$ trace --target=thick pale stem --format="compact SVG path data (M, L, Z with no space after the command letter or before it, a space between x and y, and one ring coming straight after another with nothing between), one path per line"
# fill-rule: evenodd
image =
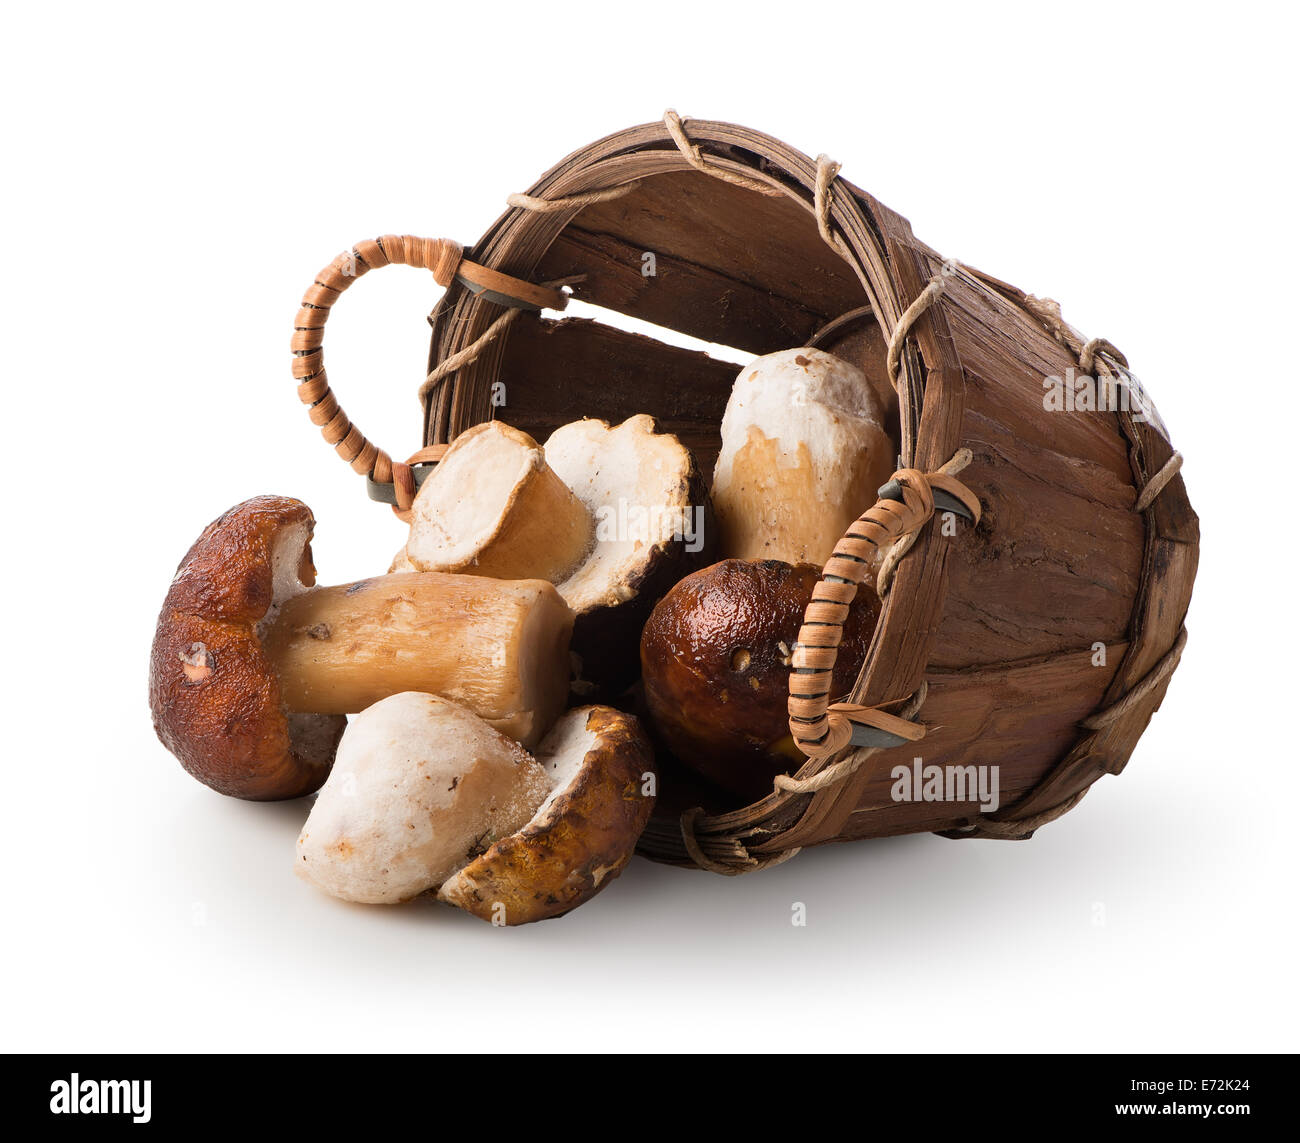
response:
M284 701L291 711L334 714L355 713L390 695L407 691L435 694L464 705L496 728L527 745L535 744L564 708L568 687L568 650L574 616L552 585L538 580L508 581L438 573L410 573L384 576L347 585L311 589L285 602L269 625L262 642L279 676Z
M393 566L502 578L530 577L559 583L589 551L595 526L588 509L546 463L544 452L531 437L498 422L488 422L462 433L422 488L412 510L411 529L406 549Z
M894 449L865 375L859 368L816 349L787 350L762 357L740 372L721 425L722 445L711 490L723 556L825 565L836 544L856 518L876 501L878 488L894 469Z

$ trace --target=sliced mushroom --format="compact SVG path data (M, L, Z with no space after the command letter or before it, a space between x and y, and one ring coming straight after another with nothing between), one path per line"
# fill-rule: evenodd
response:
M403 902L433 889L500 838L524 826L547 797L550 786L544 769L521 747L454 702L426 694L402 693L385 699L353 718L339 746L334 768L317 799L298 839L295 867L299 875L334 896L353 902L387 904Z
M683 576L711 561L713 523L704 484L691 453L671 434L658 433L652 417L639 414L614 427L601 420L589 419L565 425L554 432L545 444L547 462L587 509L595 522L595 543L588 557L557 588L576 615L573 643L581 677L597 692L612 693L633 681L637 673L637 648L641 628L657 601Z
M259 497L236 506L208 527L185 557L163 604L150 659L150 704L158 736L194 777L223 793L250 799L289 798L311 793L325 780L346 715L393 694L411 690L448 695L472 708L499 729L531 745L537 743L566 704L572 614L553 586L543 581L505 581L432 573L393 575L337 587L316 587L309 545L315 521L305 504L285 497Z
M516 925L558 916L587 901L617 876L630 859L653 809L653 752L636 718L608 707L590 706L570 711L560 719L535 754L552 785L549 793L526 826L497 842L441 885L438 897L495 924Z
M719 530L719 554L728 557L774 559L789 563L810 562L822 568L850 524L877 499L877 491L895 469L895 447L887 430L879 400L861 369L817 349L801 348L765 355L744 368L737 379L722 422L722 444L711 492Z
M503 578L538 578L557 583L571 572L592 546L592 521L586 509L547 464L543 450L529 435L495 421L473 426L458 437L421 488L413 503L408 543L393 565L406 564L412 570L458 572Z
M653 759L649 742L634 717L608 708L588 706L565 714L534 757L457 704L423 694L401 694L384 700L354 718L340 743L336 763L298 839L296 872L326 892L352 902L395 904L438 889L440 898L495 924L516 925L559 915L583 903L615 878L628 861L653 807Z

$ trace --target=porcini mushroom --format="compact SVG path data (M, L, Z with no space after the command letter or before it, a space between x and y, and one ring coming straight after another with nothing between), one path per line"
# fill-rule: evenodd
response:
M535 758L458 705L435 697L407 692L384 700L354 718L340 743L336 763L297 841L297 874L339 899L391 905L437 890L439 898L496 924L515 925L560 915L583 903L614 879L629 860L654 804L651 747L635 718L609 708L590 707L569 711L548 735Z
M713 543L712 519L704 483L692 455L674 435L658 432L653 418L639 414L613 427L603 420L587 419L560 427L545 443L547 462L589 511L595 522L595 543L586 559L557 588L575 614L573 644L579 676L593 692L611 693L633 681L637 673L637 648L640 631L656 602L684 575L710 562Z
M333 772L324 785L298 838L295 868L299 875L336 897L362 903L399 903L433 889L503 836L524 826L547 796L550 787L544 770L524 749L461 706L447 700L421 693L402 693L384 699L353 718L339 745Z
M266 627L286 600L309 588L316 578L309 548L314 519L305 504L285 497L263 496L238 505L210 524L183 559L168 592L158 622L150 661L149 696L155 729L162 742L194 777L224 794L255 800L290 798L313 792L326 779L346 719L335 715L291 712L284 703L278 678L261 644Z
M158 735L192 775L223 793L254 799L295 797L316 790L325 779L346 715L403 690L437 693L464 703L500 730L532 746L565 707L572 614L553 586L541 580L507 581L432 573L384 576L339 587L317 587L309 549L314 520L306 504L284 497L258 497L233 508L208 527L182 562L160 614L150 665L150 702Z
M561 915L587 901L617 876L630 859L653 810L653 752L648 740L635 717L608 707L588 706L566 712L535 753L551 784L551 790L525 826L499 840L442 884L438 897L495 924L517 925Z
M394 565L427 571L460 572L502 578L540 578L555 583L567 576L591 548L593 523L585 507L547 464L543 450L529 435L494 420L474 426L458 436L419 491L412 506L410 539Z
M896 449L886 428L880 401L860 368L817 349L799 348L766 355L746 366L737 378L722 421L722 446L715 470L712 497L719 533L718 554L731 558L780 560L789 563L810 562L822 568L851 523L877 500L877 491L894 470Z
M805 759L788 732L787 700L792 650L821 570L815 567L772 561L725 560L682 579L656 606L642 633L641 654L645 700L655 729L674 756L718 785L749 802L771 792L773 777L799 767ZM832 681L832 693L837 698L850 690L868 650L881 607L874 591L864 584L848 611Z

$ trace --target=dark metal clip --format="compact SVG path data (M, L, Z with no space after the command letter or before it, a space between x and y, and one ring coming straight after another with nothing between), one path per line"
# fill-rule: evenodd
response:
M966 505L946 491L939 489L933 489L933 494L936 512L951 512L970 522L974 522L974 516ZM877 497L901 503L904 501L902 484L897 480L891 480L878 489Z

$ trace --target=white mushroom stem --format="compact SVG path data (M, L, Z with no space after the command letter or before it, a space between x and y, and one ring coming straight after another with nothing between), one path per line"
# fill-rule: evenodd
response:
M423 485L412 507L411 528L406 548L395 561L394 570L444 571L502 578L535 577L558 583L589 552L595 525L587 508L549 467L542 448L527 434L495 421L477 425L461 434Z
M569 677L568 650L574 616L552 585L538 580L510 581L433 573L388 575L348 585L311 589L284 602L263 635L263 645L278 674L284 702L290 711L329 714L356 713L387 697L407 690L441 695L465 706L496 729L528 745L535 744L564 709Z

